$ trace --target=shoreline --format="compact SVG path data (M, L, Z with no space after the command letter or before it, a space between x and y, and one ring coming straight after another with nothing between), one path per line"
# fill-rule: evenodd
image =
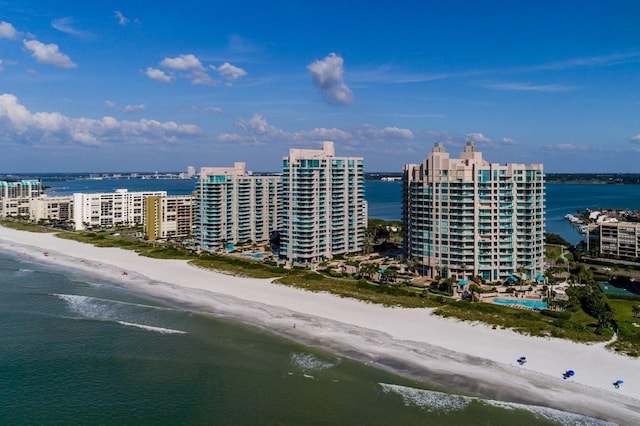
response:
M100 248L43 234L0 227L0 248L41 262L100 276L121 286L199 312L236 320L262 328L306 345L316 347L421 381L425 381L464 393L505 401L548 407L624 424L634 424L640 417L640 371L637 360L612 353L604 348L604 344L581 344L557 339L529 337L508 330L494 329L484 324L463 322L431 315L432 309L388 308L351 299L344 299L325 293L314 293L274 283L269 280L237 277L198 268L182 260L165 260L140 257L134 252L113 248ZM562 380L562 372L574 369L577 374L569 380ZM612 384L617 378L626 381L620 389L614 389ZM525 355L529 361L520 367L516 360Z

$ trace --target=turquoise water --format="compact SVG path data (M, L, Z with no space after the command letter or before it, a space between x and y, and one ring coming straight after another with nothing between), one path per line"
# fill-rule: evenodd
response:
M461 396L440 387L398 376L372 366L299 344L257 328L193 311L126 290L113 283L75 272L0 253L0 389L2 396L0 415L3 424L24 425L100 424L105 425L183 424L187 425L391 425L490 425L603 424L598 421L553 410L514 404L500 404L484 399Z
M535 309L546 309L548 306L546 302L534 300L518 299L506 299L497 298L493 299L494 303L505 305L520 305L528 307Z
M264 253L246 253L241 255L244 257L247 257L253 259L261 259L264 257Z

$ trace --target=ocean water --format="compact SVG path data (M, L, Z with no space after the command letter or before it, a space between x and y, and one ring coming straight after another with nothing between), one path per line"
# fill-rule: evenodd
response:
M133 424L236 425L425 425L517 425L604 424L600 421L545 408L505 403L461 395L313 348L306 347L255 327L192 311L138 294L101 279L0 252L0 420L7 425Z

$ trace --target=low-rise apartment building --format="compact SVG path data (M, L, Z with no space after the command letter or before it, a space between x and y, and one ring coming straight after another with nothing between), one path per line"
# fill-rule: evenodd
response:
M588 233L587 237L588 251L595 250L599 255L606 256L613 256L628 259L636 259L640 258L640 223L632 222L603 222L588 225Z

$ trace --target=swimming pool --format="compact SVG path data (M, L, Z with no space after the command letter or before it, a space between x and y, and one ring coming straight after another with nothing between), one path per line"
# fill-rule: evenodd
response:
M258 260L262 259L265 256L264 253L252 253L248 254L244 253L246 254L241 254L241 256Z
M503 305L520 305L535 309L547 309L548 307L547 303L542 301L537 300L515 299L505 299L495 298L492 302Z

